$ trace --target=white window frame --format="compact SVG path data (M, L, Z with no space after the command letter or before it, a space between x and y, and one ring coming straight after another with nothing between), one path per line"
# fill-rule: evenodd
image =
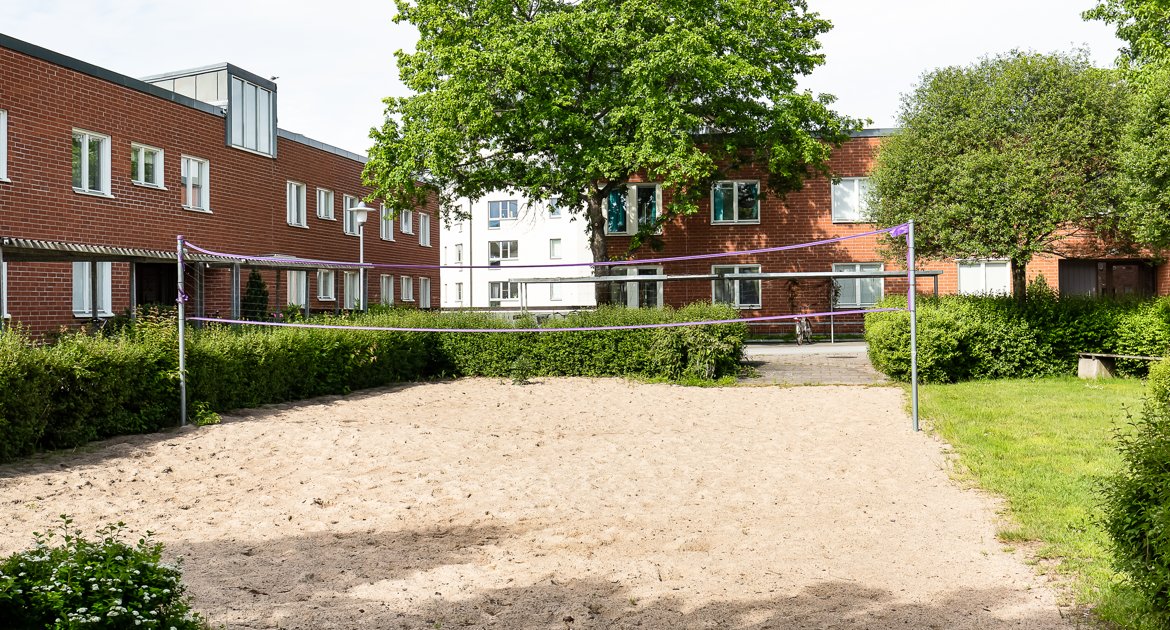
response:
M380 274L380 304L388 306L393 305L394 301L394 285L393 276L389 274Z
M395 241L394 233L395 227L395 221L391 213L387 212L383 209L379 214L379 236L381 240L388 241Z
M759 224L761 212L760 195L760 180L721 180L713 184L709 200L711 213L710 217L711 223L715 225L738 224ZM756 217L752 219L744 219L740 217L739 196L739 189L740 185L756 185ZM733 204L731 211L731 218L719 220L715 216L715 199L717 191L720 187L730 185L734 188L732 192Z
M319 219L336 221L334 208L335 198L332 190L318 187L316 190L316 215Z
M518 204L517 200L512 200L496 200L488 202L488 229L500 229L503 221L515 221L518 217Z
M625 231L610 231L609 220L609 199L605 201L606 206L604 210L605 218L605 235L622 236L631 236L637 234L643 218L638 212L637 200L639 189L653 187L655 196L655 217L660 216L663 211L662 188L660 183L640 182L638 183L630 183L625 186L626 192L626 203L625 208L626 216ZM653 234L662 235L662 225ZM635 215L630 217L631 207Z
M430 216L425 213L419 213L418 221L419 233L419 242L420 246L431 247L430 230Z
M359 201L357 197L347 194L343 194L343 233L350 236L358 236L358 226L356 218L356 213L353 212L353 208L358 206Z
M626 275L634 278L624 282L625 304L628 308L636 308L643 307L640 303L639 281L635 278L639 275L658 275L662 274L663 267L659 265L655 266L641 266L623 266L611 269L608 275ZM664 293L663 280L654 281L656 285L656 297L657 303L651 307L662 308L664 303ZM649 274L640 274L641 271L653 272ZM612 281L616 283L621 281Z
M563 246L561 238L549 238L549 256L550 260L557 260L562 259L563 255L562 246Z
M1009 259L962 259L957 261L957 270L956 285L958 294L963 295L1010 295L1012 291L1011 266ZM1007 270L1007 282L1000 290L987 290L987 269L989 264L997 267L1002 266ZM968 289L964 291L962 267L978 267L982 277L982 288L977 291Z
M287 300L284 305L295 305L301 308L305 308L308 295L308 275L306 270L288 270L286 275L287 287Z
M413 282L412 277L403 275L404 276L400 276L400 291L399 293L401 301L406 302L414 302L414 297Z
M548 202L548 218L555 219L560 219L563 215L563 211L560 205L560 197L551 197Z
M830 192L832 223L866 223L870 222L867 204L867 197L870 177L844 177L838 182L832 183ZM845 199L849 199L849 204L845 203Z
M865 308L874 305L884 297L884 278L844 278L834 280L840 288L845 283L852 283L854 293L857 297L856 302L843 302L838 300L836 306L851 308ZM858 262L854 263L833 263L832 272L840 272L861 273L867 271L884 271L884 264L876 262ZM877 293L878 297L874 302L867 303L861 301L862 289L862 282L875 282L878 287ZM876 269L863 269L863 267L876 267Z
M503 261L513 262L518 261L518 240L491 241L488 242L489 256L489 265L498 265Z
M519 301L520 297L519 290L519 282L504 280L502 281L495 281L489 282L489 303L494 302L504 302ZM506 292L509 297L503 297Z
M136 185L156 188L165 190L164 181L164 151L159 148L139 143L131 143L132 161L131 182ZM148 152L155 154L155 176L153 181L148 181L145 176L145 157ZM134 172L133 166L135 155L137 159L138 169Z
M72 309L74 316L83 318L92 317L91 289L92 285L90 275L90 261L78 261L72 263L72 281L73 285L72 302ZM110 317L114 315L112 308L112 263L107 261L98 261L97 268L99 299L97 304L99 317Z
M317 299L320 301L336 301L336 278L334 270L321 269L317 271Z
M454 265L463 265L463 243L456 243L454 246Z
M5 261L0 261L0 293L3 297L0 300L0 319L9 319L10 315L8 311L8 263Z
M343 274L343 302L342 307L345 309L357 309L361 307L361 274L357 271L345 271Z
M561 285L562 284L554 282L549 284L549 297L550 301L563 301Z
M295 227L307 228L307 202L306 195L307 187L304 183L290 180L286 182L286 218L288 225Z
M414 234L413 225L413 210L405 209L400 212L399 218L400 220L400 231L404 234Z
M210 213L209 197L210 177L209 160L187 155L181 155L181 181L188 203L183 204L183 208L190 210ZM191 203L192 197L192 189L191 180L187 174L193 165L199 167L201 180L200 197L195 204Z
M455 289L455 297L453 301L457 303L462 303L463 299L463 283L461 282L454 283Z
M9 182L7 165L8 161L8 114L6 110L0 109L0 182Z
M229 88L229 145L235 148L271 157L276 154L275 93L263 87L237 76L231 76ZM267 106L262 108L261 101ZM263 93L264 99L258 98Z
M712 280L712 303L719 303L717 296L718 283L727 282L731 284L732 300L729 304L738 309L757 309L762 308L762 280L739 279L741 280ZM761 273L761 265L756 264L752 265L712 265L711 274L728 273L732 274ZM754 283L756 287L756 295L759 301L752 303L742 301L742 283Z
M80 179L80 185L74 182L73 189L76 193L112 197L110 185L111 157L111 140L110 136L86 130L74 128L71 135L71 153L73 139L81 139ZM88 159L89 151L89 144L94 141L101 142L99 157L98 189L92 189L88 187L91 166Z
M431 309L431 278L424 276L419 276L419 309Z

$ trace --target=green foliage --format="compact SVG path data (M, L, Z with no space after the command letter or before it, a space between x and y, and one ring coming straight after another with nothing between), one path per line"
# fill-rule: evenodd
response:
M1083 55L1045 55L1016 52L984 59L972 66L943 68L926 74L917 88L905 97L899 117L900 132L883 143L872 176L871 218L884 227L915 220L917 253L922 257L1007 258L1013 262L1014 293L1023 301L1025 266L1037 252L1051 251L1070 226L1105 231L1114 206L1115 148L1125 113L1124 88L1113 72L1093 68ZM894 239L892 248L905 247Z
M124 524L110 525L97 530L97 541L86 540L72 525L72 519L61 515L60 545L53 545L56 533L35 534L36 548L14 554L0 561L0 618L10 630L94 628L110 630L135 627L180 630L199 630L207 627L198 614L192 611L179 568L161 562L162 544L151 540L149 533L132 545L121 541Z
M1134 91L1119 149L1120 176L1119 185L1121 227L1139 242L1159 247L1170 246L1170 170L1165 167L1170 161L1170 62L1148 66L1138 75L1130 75Z
M1104 513L1102 523L1113 544L1114 564L1145 597L1148 608L1144 613L1153 628L1170 628L1170 500L1170 400L1166 397L1170 388L1170 364L1163 362L1151 369L1147 400L1132 432L1117 432L1117 439L1123 462L1121 469L1103 485Z
M861 123L830 111L832 96L797 91L797 79L823 62L817 39L831 24L808 11L805 0L690 0L668 4L654 0L544 0L534 3L469 3L452 0L403 0L395 20L416 27L421 35L415 52L396 52L401 79L413 95L387 99L385 123L370 133L375 141L364 175L367 181L395 212L418 205L427 194L438 194L443 210L458 212L453 202L459 197L479 198L496 189L517 189L535 202L557 197L561 208L586 215L596 260L607 260L601 209L608 193L638 174L663 183L672 207L659 209L659 223L675 214L694 213L723 167L756 168L769 174L766 186L777 194L796 189L810 172L827 172L828 152ZM634 242L652 234L657 226L646 224Z
M243 319L254 321L265 321L269 319L268 311L269 295L267 287L258 269L252 268L249 274L241 301L241 314Z
M1082 13L1082 17L1087 20L1099 20L1115 25L1117 38L1126 42L1130 45L1121 49L1123 62L1140 66L1147 63L1170 59L1170 3L1165 0L1099 0L1095 7Z
M6 461L33 452L48 423L52 406L52 388L47 375L47 366L40 352L33 348L21 330L17 328L0 329L0 461Z
M1007 297L949 296L918 299L918 331L919 377L924 382L948 383L974 379L992 379L1075 374L1078 353L1095 352L1159 357L1170 351L1170 298L1142 301L1115 301L1080 298L1059 298L1035 286L1025 306ZM866 316L866 335L871 361L876 369L896 380L908 381L910 377L909 314L905 312L871 313ZM1142 375L1149 367L1149 361L1118 360L1117 367L1121 374ZM882 302L882 306L905 307L905 297L892 297Z

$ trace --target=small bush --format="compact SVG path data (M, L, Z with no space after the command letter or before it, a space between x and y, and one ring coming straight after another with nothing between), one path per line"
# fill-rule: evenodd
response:
M199 615L193 611L178 569L161 562L162 544L151 540L149 534L131 545L121 541L124 523L107 526L97 530L98 541L88 540L72 527L72 520L62 514L60 545L52 545L55 533L35 534L35 548L13 554L0 562L0 618L10 630L40 630L46 628L153 628L196 630L207 627Z
M1170 628L1170 363L1163 361L1150 370L1148 397L1132 434L1119 433L1117 437L1123 462L1122 469L1104 484L1104 511L1103 524L1112 542L1115 565L1146 598L1149 605L1147 614L1155 627Z

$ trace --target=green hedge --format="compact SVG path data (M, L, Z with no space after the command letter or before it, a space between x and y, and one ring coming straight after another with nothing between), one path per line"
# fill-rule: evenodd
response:
M736 373L748 329L739 323L708 326L629 330L538 333L458 333L215 326L190 330L187 346L188 397L192 416L384 385L389 383L455 376L612 376L629 375L675 379L712 379ZM0 331L0 461L8 461L43 448L64 448L119 434L149 432L175 423L178 416L177 330L174 320L152 315L99 335L80 333L64 335L53 345L36 345L18 330ZM700 304L680 309L630 309L609 307L543 322L542 327L587 327L733 319L737 312L729 306ZM502 328L514 325L484 313L435 313L412 310L385 309L348 319L318 318L315 322L343 325L406 328ZM537 322L525 317L514 326L532 329Z
M918 300L919 375L923 382L954 382L962 380L1031 377L1075 373L1078 352L1098 352L1163 357L1170 348L1170 297L1140 301L1119 301L1056 297L1043 290L1033 289L1026 304L1021 306L1011 297L945 296ZM876 369L896 380L910 380L909 315L905 312L867 313L866 332L870 358ZM1122 374L1143 375L1149 367L1149 361L1119 360L1117 367ZM880 307L905 307L905 298L900 296L884 299Z

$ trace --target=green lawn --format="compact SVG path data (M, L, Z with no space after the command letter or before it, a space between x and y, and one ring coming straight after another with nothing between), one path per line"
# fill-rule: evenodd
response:
M1050 379L985 381L921 387L921 413L927 425L953 446L959 456L959 474L1006 500L1007 512L1000 537L1009 546L1027 543L1030 553L1060 575L1067 576L1076 604L1092 606L1102 619L1127 627L1139 606L1133 594L1119 584L1110 566L1106 535L1097 524L1099 501L1097 490L1101 479L1118 469L1121 460L1114 446L1113 431L1127 428L1129 414L1138 415L1144 383L1133 379L1090 381L1073 378Z

